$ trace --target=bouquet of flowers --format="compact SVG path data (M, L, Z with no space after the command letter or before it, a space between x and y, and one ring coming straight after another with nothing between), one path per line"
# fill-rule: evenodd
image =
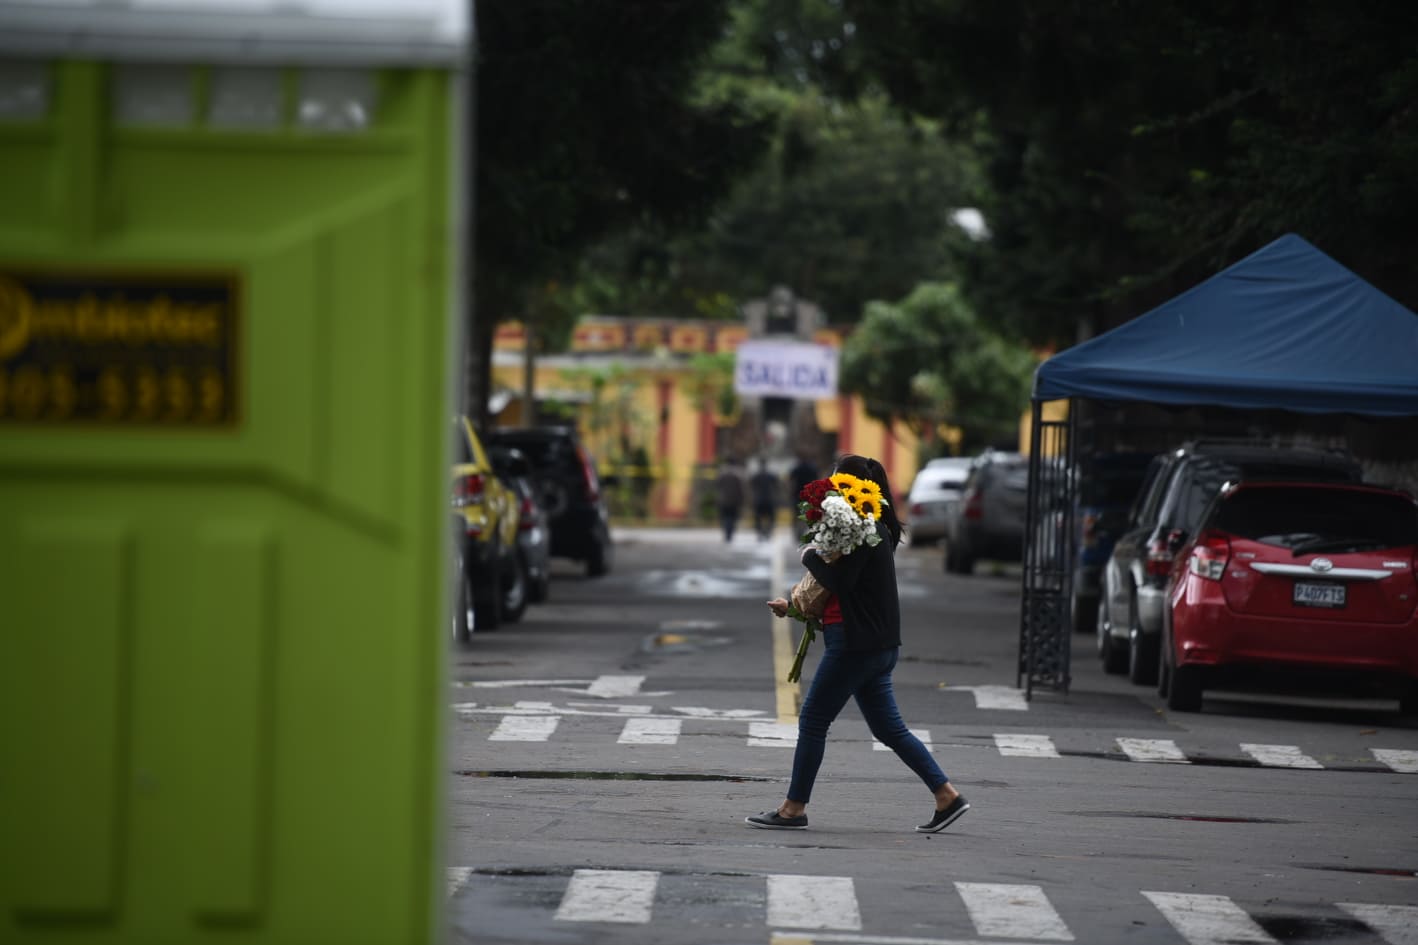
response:
M875 546L882 540L875 527L885 501L877 483L847 474L841 473L806 484L799 493L798 518L808 524L800 538L801 544L814 546L823 559L830 562L863 546ZM789 683L798 681L806 651L821 626L821 618L829 592L808 572L790 592L788 616L804 622L805 630L788 677Z

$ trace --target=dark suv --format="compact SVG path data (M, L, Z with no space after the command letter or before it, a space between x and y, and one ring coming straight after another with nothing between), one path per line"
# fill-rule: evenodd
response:
M964 484L961 497L946 513L944 567L948 573L971 574L978 559L1017 562L1022 559L1028 479L1028 460L1022 454L989 450L977 457Z
M529 461L541 504L546 512L551 535L550 555L584 562L588 577L605 575L613 565L613 546L606 503L592 457L573 426L542 426L518 428L496 428L488 431L486 442L519 449Z
M1126 672L1134 683L1154 684L1159 664L1160 634L1167 581L1176 553L1194 531L1208 505L1225 483L1251 480L1361 482L1363 470L1349 453L1336 450L1273 447L1265 444L1196 440L1160 457L1149 485L1134 502L1125 532L1117 539L1104 570L1096 623L1098 652L1107 672Z

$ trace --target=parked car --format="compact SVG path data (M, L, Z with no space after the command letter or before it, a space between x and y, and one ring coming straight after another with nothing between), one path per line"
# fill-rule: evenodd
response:
M979 559L1014 562L1021 561L1028 489L1028 460L1022 454L990 450L975 458L959 501L951 505L946 518L944 567L950 573L970 574Z
M908 540L912 546L939 541L945 534L945 522L950 506L960 499L973 460L968 457L939 457L931 460L917 472L906 498L904 519L907 525Z
M516 553L519 504L514 492L498 477L471 420L461 416L453 422L454 462L452 469L452 503L455 525L462 533L454 536L460 548L456 560L454 621L454 635L459 640L467 640L473 630L494 630L503 622L503 603L508 590L520 581L525 584Z
M1133 507L1127 529L1116 541L1104 571L1096 624L1097 648L1106 671L1116 673L1126 671L1134 683L1151 684L1156 682L1166 584L1177 549L1193 534L1209 502L1226 482L1268 480L1360 482L1363 471L1349 454L1335 450L1278 448L1266 445L1220 441L1194 441L1165 455L1148 489Z
M1095 630L1104 569L1118 537L1126 528L1129 512L1136 498L1161 466L1151 452L1117 451L1095 454L1082 464L1077 480L1073 519L1075 552L1070 617L1075 632L1090 633Z
M518 528L516 543L521 573L526 577L520 586L510 584L504 597L503 614L506 620L518 620L528 603L542 602L548 597L550 580L550 532L546 514L539 501L530 460L517 448L494 444L487 447L488 455L497 474L516 495L519 503Z
M1226 486L1201 520L1197 533L1181 548L1172 576L1164 618L1159 690L1170 709L1199 711L1206 688L1246 685L1265 676L1284 682L1332 681L1373 683L1381 694L1397 695L1403 714L1418 714L1418 583L1413 572L1418 558L1418 506L1408 493L1366 486L1329 483L1244 483Z
M517 428L499 428L489 431L489 442L519 449L530 462L539 500L547 515L551 534L550 555L582 561L589 577L605 575L612 567L614 550L607 508L593 458L573 426L542 426Z

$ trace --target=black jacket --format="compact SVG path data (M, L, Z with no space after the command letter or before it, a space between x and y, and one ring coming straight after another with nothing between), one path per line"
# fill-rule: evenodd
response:
M878 522L877 530L882 539L876 546L863 546L831 563L827 563L813 550L804 555L803 563L821 584L836 595L842 612L847 650L870 650L897 647L901 645L899 600L894 565L894 548L887 528Z

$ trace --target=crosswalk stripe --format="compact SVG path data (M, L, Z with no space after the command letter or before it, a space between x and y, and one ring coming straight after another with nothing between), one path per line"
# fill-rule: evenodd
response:
M1276 941L1227 896L1154 892L1142 892L1190 945L1273 945Z
M618 744L676 744L680 736L682 723L680 719L659 719L635 718L627 721L618 739Z
M973 694L977 709L987 710L1028 711L1029 705L1023 691L1014 687L998 685L968 686L941 686L942 691L967 691Z
M932 750L931 736L929 730L923 729L910 729L909 731L921 742L928 751ZM878 740L873 739L873 748L877 751L891 751L891 748Z
M1340 902L1335 904L1367 925L1391 945L1418 945L1418 906L1369 904Z
M1166 739L1142 739L1121 737L1116 739L1116 743L1133 761L1149 763L1190 763L1189 759L1183 754L1174 741Z
M1375 758L1396 772L1405 773L1418 773L1418 751L1391 749L1373 748L1371 750Z
M1040 887L1034 885L956 882L955 886L979 934L996 937L1073 941L1073 936Z
M772 722L752 721L749 725L749 736L747 744L751 747L781 747L796 748L798 730L797 725Z
M1057 758L1061 757L1050 737L1046 735L1002 733L992 735L1001 756L1048 758Z
M779 928L861 930L861 919L853 881L850 877L774 874L767 877L768 925Z
M450 899L467 883L472 873L472 867L448 867L446 871L447 881L447 895Z
M1319 762L1302 752L1298 746L1243 743L1240 746L1242 751L1250 755L1265 766L1319 769L1324 767Z
M577 869L573 874L554 918L559 921L604 922L643 924L649 922L660 873L655 871Z
M560 720L560 716L503 716L497 727L489 736L490 741L543 742L547 741L556 728Z

